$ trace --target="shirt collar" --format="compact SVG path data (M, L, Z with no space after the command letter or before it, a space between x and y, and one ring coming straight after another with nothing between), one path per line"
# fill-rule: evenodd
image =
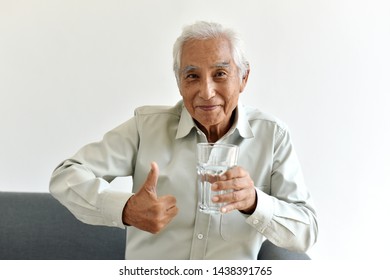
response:
M237 129L239 133L242 138L253 138L254 136L253 132L248 119L245 108L240 102L238 102L236 118L232 127L227 134L233 133ZM196 130L196 125L194 121L189 113L185 107L183 102L180 101L182 109L177 132L176 139L182 138L188 135L194 127Z
M179 101L179 106L181 106L181 113L176 136L176 139L182 138L188 135L193 128L196 128L196 125L191 116L185 107L183 101Z
M236 114L236 119L235 124L236 122L236 128L240 134L242 138L253 138L254 134L250 125L248 117L247 112L244 105L239 101L238 103L237 110L238 114Z

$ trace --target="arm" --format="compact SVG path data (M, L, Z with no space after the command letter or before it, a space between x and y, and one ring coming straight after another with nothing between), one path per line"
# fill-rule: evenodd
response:
M112 190L110 183L116 176L128 176L132 175L138 143L138 134L135 119L132 119L107 133L101 141L87 145L78 151L75 156L61 163L53 172L50 183L50 192L80 220L89 224L123 227L122 218L122 211L127 201L132 194L130 185L128 192L120 192Z
M123 227L127 224L149 232L156 233L163 229L177 214L176 199L172 196L157 197L156 189L158 176L158 167L156 163L152 163L152 168L144 184L135 194L131 193L131 185L128 192L120 192L112 190L109 183L114 177L132 175L132 172L138 145L138 138L133 136L138 134L134 120L130 121L106 134L101 142L90 144L84 147L71 159L65 161L55 169L50 184L50 192L80 220L89 224Z
M305 251L311 247L317 240L318 230L317 220L311 195L305 184L299 162L291 141L290 136L287 130L279 128L275 144L269 194L257 189L257 196L258 198L256 210L248 219L248 223L252 224L259 231L268 239L277 246L296 251Z
M316 242L318 230L317 226L317 222L311 196L305 185L299 163L291 142L287 131L279 128L278 138L276 138L273 156L272 169L269 180L270 182L269 192L262 191L260 188L255 188L254 183L248 172L240 167L233 168L225 173L225 177L221 177L221 180L213 185L214 190L230 189L234 191L227 194L214 197L215 202L225 202L230 203L222 208L221 211L226 213L234 210L240 210L243 214L248 214L247 223L254 227L275 245L295 251L305 251Z

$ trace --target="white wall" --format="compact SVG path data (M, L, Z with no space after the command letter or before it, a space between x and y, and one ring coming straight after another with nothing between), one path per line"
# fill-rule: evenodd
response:
M131 117L135 107L146 104L174 104L179 97L171 67L171 48L183 25L199 20L219 21L240 31L246 42L252 69L248 87L242 97L243 101L256 106L281 118L290 126L306 177L317 203L320 225L320 239L310 253L315 259L361 259L373 254L376 258L390 246L384 229L390 212L388 205L390 181L389 147L390 63L390 6L387 1L320 0L214 1L207 0L187 1L178 0L150 1L0 0L0 191L48 191L48 182L52 171L57 164L85 144L100 139L103 133Z

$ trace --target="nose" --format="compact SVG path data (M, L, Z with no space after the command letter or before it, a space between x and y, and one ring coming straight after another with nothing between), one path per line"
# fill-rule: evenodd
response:
M202 99L207 100L208 100L214 97L216 93L215 88L215 84L213 80L211 79L203 79L205 80L201 81L201 87L200 85L199 95Z

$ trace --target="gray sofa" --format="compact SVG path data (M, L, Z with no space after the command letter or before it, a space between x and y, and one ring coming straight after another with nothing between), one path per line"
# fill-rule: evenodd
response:
M0 260L95 260L99 259L106 260L119 260L124 259L126 234L124 230L118 228L88 225L79 221L64 207L48 193L0 192ZM280 248L265 240L258 255L258 259L285 259L306 260L310 259L307 254L295 253Z

